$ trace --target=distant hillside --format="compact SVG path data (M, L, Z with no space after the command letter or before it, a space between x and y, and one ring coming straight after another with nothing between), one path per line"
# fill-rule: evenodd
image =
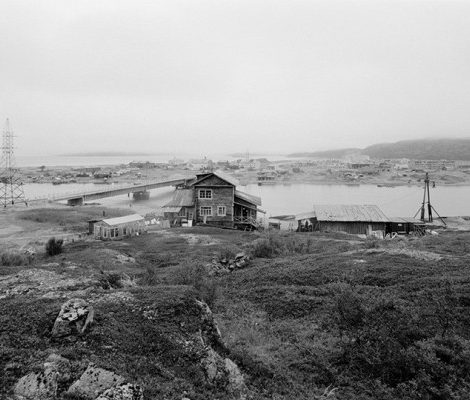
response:
M354 148L348 148L346 149L332 150L312 152L301 152L289 154L288 157L296 157L301 158L305 157L320 158L331 158L338 159L351 154L362 154L362 149Z
M342 158L347 155L354 154L361 154L370 156L371 158L386 159L397 159L401 158L418 159L425 159L470 160L470 138L466 139L445 139L400 141L395 143L385 143L372 145L363 149L344 149L316 152L309 152L295 153L288 155L292 157Z
M373 158L393 158L425 159L470 160L470 139L440 139L436 140L416 140L402 141L394 143L388 143L372 145L364 149L362 153L368 155Z

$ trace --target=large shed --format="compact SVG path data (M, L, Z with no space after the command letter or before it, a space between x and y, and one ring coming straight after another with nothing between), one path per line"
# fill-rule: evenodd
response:
M343 232L354 234L365 234L370 235L374 231L380 231L384 233L389 220L377 205L314 205L312 211L296 215L299 231L320 231Z
M138 235L146 231L146 226L144 217L138 214L134 214L130 215L100 220L94 224L94 238L105 240L116 240L125 237Z

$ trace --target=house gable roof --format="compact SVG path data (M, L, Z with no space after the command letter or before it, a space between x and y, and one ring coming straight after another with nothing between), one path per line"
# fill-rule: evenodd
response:
M213 186L218 186L227 185L236 187L238 183L235 179L219 171L215 172L199 175L198 174L198 178L195 182L191 183L191 186L197 186L202 185L212 179L210 186L215 185Z
M203 176L196 181L197 182L192 183L192 186L231 186L235 187L235 185L231 182L213 173L209 173L211 174L205 175Z

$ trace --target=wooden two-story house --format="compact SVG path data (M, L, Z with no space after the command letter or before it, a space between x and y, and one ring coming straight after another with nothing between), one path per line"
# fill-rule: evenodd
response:
M258 208L261 204L261 198L244 193L236 189L236 182L231 178L216 172L212 172L198 175L183 188L176 189L172 200L163 207L165 215L174 221L183 220L193 221L194 224L207 224L228 227L235 227L245 229L253 229L258 227L257 216L257 212L265 212Z

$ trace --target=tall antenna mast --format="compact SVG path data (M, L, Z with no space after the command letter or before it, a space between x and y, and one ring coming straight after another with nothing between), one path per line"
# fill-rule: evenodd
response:
M13 205L16 203L24 203L27 207L27 202L25 198L22 182L15 167L14 156L14 147L13 143L14 135L10 128L9 120L7 117L3 134L2 144L0 149L1 153L0 164L0 204L5 208L9 205Z
M429 182L430 182L429 178L429 174L426 172L424 183L423 201L421 206L418 210L414 217L415 219L418 214L420 214L420 219L423 223L428 222L433 222L433 217L432 212L434 211L435 213L443 223L445 226L446 224L442 218L437 212L431 204L430 197ZM426 221L426 211L427 210L428 217Z

